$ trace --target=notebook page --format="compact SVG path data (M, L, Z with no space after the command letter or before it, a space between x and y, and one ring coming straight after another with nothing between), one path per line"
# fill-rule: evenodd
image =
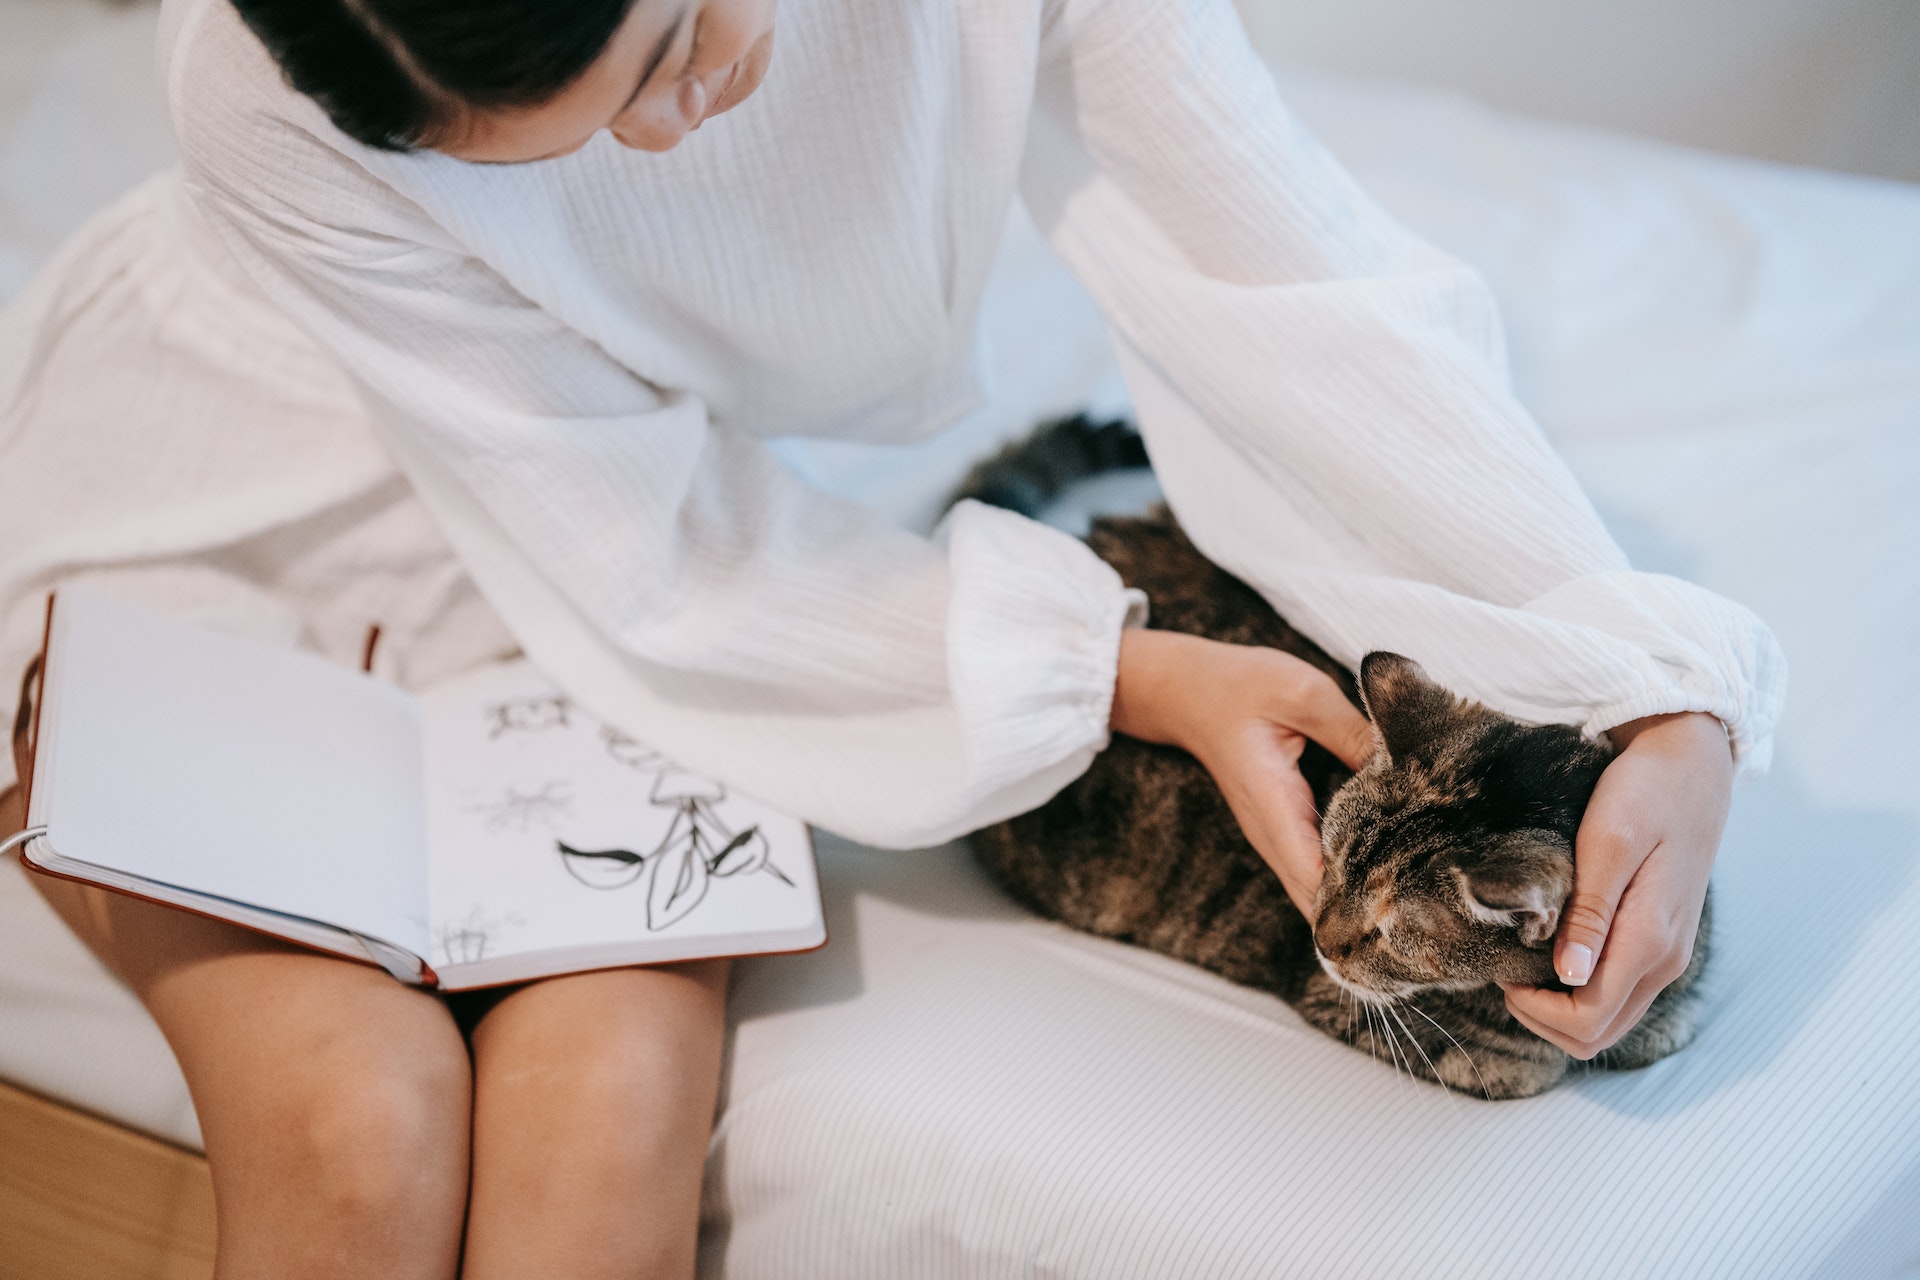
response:
M426 690L421 697L428 789L428 836L435 965L445 967L549 950L631 944L634 963L644 962L647 946L715 938L714 954L727 954L726 937L802 930L820 919L813 858L804 825L672 764L594 718L523 661L490 666Z
M229 638L122 601L97 588L74 587L58 595L48 705L35 784L35 809L49 825L49 843L60 855L203 893L334 924L424 955L428 942L417 708L403 692L301 651Z

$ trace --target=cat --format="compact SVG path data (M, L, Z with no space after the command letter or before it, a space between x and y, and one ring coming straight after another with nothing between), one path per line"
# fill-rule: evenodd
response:
M1489 1100L1536 1095L1566 1078L1573 1059L1510 1016L1498 981L1564 989L1552 969L1552 940L1573 881L1573 837L1611 749L1566 725L1528 725L1446 691L1406 656L1374 651L1353 674L1283 620L1255 590L1205 559L1163 506L1144 516L1097 519L1086 539L1091 548L1151 601L1151 625L1231 643L1277 647L1324 671L1373 721L1382 745L1356 775L1315 743L1299 762L1321 812L1325 870L1311 927L1245 837L1209 774L1186 752L1117 735L1087 772L1039 809L975 832L971 847L992 878L1025 907L1072 927L1160 952L1282 998L1315 1028L1414 1075ZM959 494L1035 515L1065 486L1095 472L1146 461L1129 425L1058 420L976 469ZM1600 1069L1632 1069L1665 1057L1692 1040L1710 935L1710 901L1687 970L1658 996L1638 1026L1592 1061Z

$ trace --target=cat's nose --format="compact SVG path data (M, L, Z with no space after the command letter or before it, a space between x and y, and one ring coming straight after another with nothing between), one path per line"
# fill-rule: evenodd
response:
M1349 937L1324 937L1315 939L1318 950L1329 960L1338 963L1348 959L1354 951L1354 943Z

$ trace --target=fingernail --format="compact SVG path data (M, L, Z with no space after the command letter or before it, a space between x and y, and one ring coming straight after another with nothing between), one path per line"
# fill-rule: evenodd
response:
M1585 985L1591 977L1594 963L1593 951L1585 944L1571 944L1563 949L1558 971L1562 981L1568 985L1577 987Z

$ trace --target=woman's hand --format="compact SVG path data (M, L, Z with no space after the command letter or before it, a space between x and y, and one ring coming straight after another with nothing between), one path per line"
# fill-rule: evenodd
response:
M1372 755L1376 742L1370 722L1350 704L1332 679L1306 662L1278 650L1226 644L1176 632L1130 629L1123 633L1111 720L1113 730L1148 741L1178 746L1192 753L1216 780L1248 840L1278 875L1294 904L1311 920L1322 870L1319 816L1298 762L1308 739L1318 742L1356 770Z
M1507 986L1507 1007L1521 1023L1575 1057L1588 1060L1614 1043L1634 1027L1657 995L1683 972L1691 957L1704 896L1730 806L1732 759L1726 734L1718 719L1699 712L1634 720L1609 732L1620 753L1601 776L1576 838L1575 889L1563 916L1556 943L1555 968L1572 993Z

